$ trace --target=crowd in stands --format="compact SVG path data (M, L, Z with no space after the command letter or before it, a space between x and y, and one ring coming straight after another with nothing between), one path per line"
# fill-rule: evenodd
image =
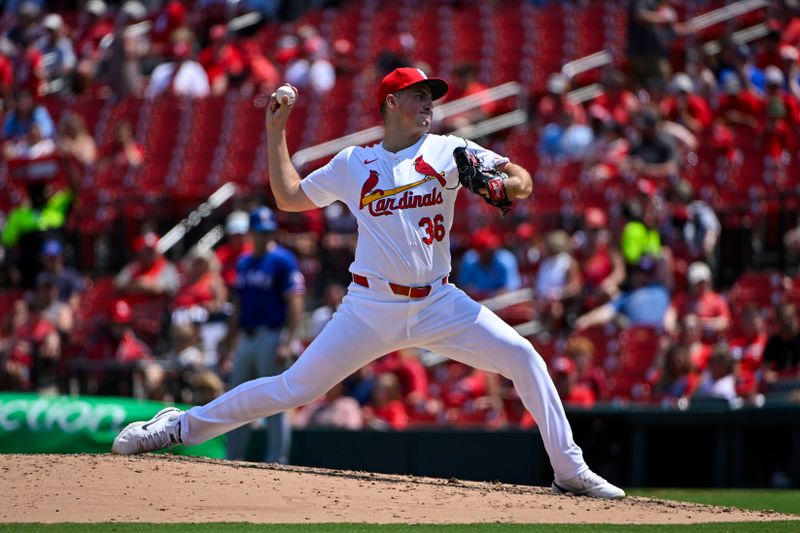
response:
M730 210L749 209L758 199L762 218L772 209L784 218L783 197L796 196L799 181L792 165L800 158L800 8L791 1L768 19L766 36L745 45L723 35L714 54L698 45L677 62L670 55L669 40L691 35L667 1L632 1L628 10L630 54L601 72L596 92L584 100L573 92L576 81L559 72L549 74L543 91L530 91L530 123L478 140L529 168L535 176L533 207L518 204L504 220L465 192L453 231L454 283L478 299L501 297L532 289L531 295L497 312L523 330L546 359L561 398L570 407L590 407L605 402L640 402L672 407L717 400L730 406L761 405L772 397L797 400L800 376L800 278L795 278L800 250L796 216L766 236L788 259L768 274L728 275L721 242ZM31 0L8 3L0 22L0 93L2 100L4 175L13 176L14 160L54 161L63 171L28 181L1 222L5 289L0 294L0 390L133 396L203 404L223 392L232 369L230 329L237 260L252 251L248 211L269 198L268 193L235 199L233 208L211 217L224 227L224 237L212 247L200 241L184 253L165 253L155 223L136 224L131 243L107 243L93 252L115 268L76 271L75 236L67 231L70 212L90 173L125 175L149 158L129 121L114 123L105 143L90 132L79 113L64 112L55 123L45 100L95 94L119 100L134 96L157 101L165 95L195 100L239 90L258 99L284 80L317 97L335 89L338 78L359 74L374 80L398 66L429 68L408 31L387 39L374 65L356 64L351 40L329 42L311 24L290 28L266 49L255 36L259 26L272 24L286 6L274 1L225 2L212 0L152 2L87 0L77 9L59 9L61 3ZM508 379L411 348L383 356L295 414L294 425L402 429L415 424L471 424L492 428L535 425ZM307 285L304 342L319 333L344 297L355 243L355 222L345 206L336 204L322 211L278 214L278 241L294 252ZM450 100L486 90L478 65L465 63L454 68ZM462 128L502 112L502 103L488 101L439 124L441 132ZM588 200L552 210L573 192ZM540 207L556 214L547 224L531 213Z

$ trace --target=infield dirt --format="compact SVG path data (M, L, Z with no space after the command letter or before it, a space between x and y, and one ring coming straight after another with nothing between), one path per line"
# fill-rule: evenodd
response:
M605 523L650 524L780 520L798 518L776 513L749 511L629 496L620 502L554 495L547 488L330 470L163 455L121 457L109 455L0 455L0 485L3 489L3 504L0 508L0 522L238 522L285 523L357 522L374 523Z

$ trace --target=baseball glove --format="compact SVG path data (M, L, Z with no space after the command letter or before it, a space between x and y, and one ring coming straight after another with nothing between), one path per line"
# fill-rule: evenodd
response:
M485 201L501 210L502 214L506 214L510 209L512 205L511 201L508 197L504 180L508 178L507 174L496 170L483 167L475 155L464 147L457 147L453 153L459 175L459 180L462 186L474 193L483 197ZM488 196L481 194L481 189L486 189Z

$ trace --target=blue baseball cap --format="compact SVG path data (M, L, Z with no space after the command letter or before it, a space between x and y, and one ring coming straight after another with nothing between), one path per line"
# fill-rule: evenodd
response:
M63 248L60 242L56 240L51 239L46 241L43 246L42 251L43 256L57 256L62 254Z
M250 216L250 221L249 226L252 231L261 233L262 232L274 232L278 227L274 217L274 214L272 210L264 206L260 206L251 211Z

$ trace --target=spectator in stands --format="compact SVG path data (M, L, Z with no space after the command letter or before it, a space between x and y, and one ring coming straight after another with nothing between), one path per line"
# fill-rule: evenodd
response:
M195 369L202 369L213 366L213 362L208 356L200 339L200 335L198 329L194 323L188 322L173 324L170 329L171 345L171 350L166 359L171 362L177 365L178 368L190 370Z
M741 81L738 75L734 73L729 73L722 79L723 94L720 98L717 110L717 115L722 118L733 128L758 129L760 119L763 115L764 104L763 100L750 90L742 87Z
M113 21L107 16L108 8L103 0L89 0L85 6L85 10L80 14L72 34L72 39L77 57L77 63L74 74L73 90L77 94L82 94L93 91L95 87L99 64L102 58L101 44L106 37L112 35L114 31Z
M309 327L311 339L315 338L322 330L335 313L342 301L346 292L344 287L337 283L330 283L325 287L322 297L322 305L316 308L311 314Z
M73 329L75 321L74 310L70 305L64 302L59 299L58 288L56 281L53 276L45 274L37 277L37 285L31 297L37 308L41 308L43 317L54 326L63 339L66 339Z
M694 86L690 77L686 73L680 72L674 75L671 84L671 94L661 104L661 112L666 119L686 127L695 135L700 135L711 125L713 116L708 104L704 98L695 93Z
M626 165L629 169L640 176L661 179L675 177L678 172L678 157L676 148L671 139L664 134L660 127L661 117L655 108L649 107L642 110L635 118L635 123L638 134L637 139L632 145Z
M89 381L81 387L82 393L108 395L131 394L132 379L130 367L138 362L153 360L151 348L138 338L132 326L133 312L127 301L119 299L112 303L106 322L101 322L85 345L78 359L73 366L73 370L83 379Z
M492 296L502 292L514 290L520 288L521 282L518 265L516 259L512 253L502 247L501 236L495 231L488 229L483 229L476 232L473 236L470 249L463 255L457 278L458 285L464 290L475 297L480 298Z
M56 393L56 373L62 350L61 339L56 328L45 316L43 303L33 299L29 302L27 320L21 324L14 333L8 352L8 359L11 363L6 368L14 373L15 379L27 389L52 394Z
M176 32L186 28L189 15L189 7L186 2L179 0L166 0L159 3L159 10L153 15L151 15L153 24L150 33L150 53L155 56L164 57L168 55Z
M627 80L624 74L618 70L614 70L606 74L602 81L603 91L592 103L606 110L609 114L612 121L625 126L629 125L633 116L636 114L640 105L638 100L634 94L626 88Z
M43 95L46 85L46 73L44 67L44 58L40 50L36 45L36 32L30 31L21 36L19 44L20 53L12 54L14 72L13 87L15 93L22 91L27 91L37 99Z
M800 105L796 96L785 90L786 84L786 78L782 70L778 66L770 65L765 69L766 85L765 98L768 104L771 98L778 98L784 105L786 112L785 120L794 127L800 126Z
M779 96L770 96L766 102L764 120L758 132L762 157L764 158L766 170L771 171L777 170L785 165L784 161L796 146L795 137L796 126L790 126L786 105ZM774 183L775 180L771 180L767 183ZM765 172L765 182L768 174ZM784 185L779 181L778 185Z
M392 373L388 372L382 374L378 377L373 390L370 404L364 407L363 413L365 425L370 428L384 430L388 429L399 430L405 429L408 425L409 421L407 410L402 398L402 390L397 376Z
M280 72L273 62L263 54L257 40L253 39L245 39L237 42L240 51L244 58L246 64L248 79L248 84L252 84L253 91L268 95L281 84Z
M395 375L399 380L402 392L401 396L411 417L416 418L421 415L424 419L430 420L430 415L439 411L438 406L433 406L429 401L429 380L425 368L420 361L419 350L410 348L393 352L375 361L373 365L373 372L379 375L389 372Z
M7 159L25 159L30 160L43 158L53 154L56 150L56 145L52 138L47 138L42 135L40 126L35 123L30 125L27 135L13 143L9 142L6 143L4 152Z
M692 395L693 399L700 399L713 398L727 400L732 407L737 396L735 371L736 367L736 362L725 344L718 344L714 349L709 360L708 367L699 377L698 384Z
M160 95L168 95L191 98L200 98L208 96L210 92L209 80L206 72L200 64L191 58L192 52L190 44L183 42L177 42L172 49L172 61L163 63L156 67L151 76L149 85L145 91L146 98L153 99Z
M310 404L303 407L295 413L292 423L295 428L314 427L323 427L353 430L361 430L364 425L364 416L361 407L356 399L345 394L344 383L338 383L321 398Z
M233 288L236 277L236 266L239 259L243 254L252 252L252 241L248 238L249 220L249 215L243 211L233 211L227 217L225 226L226 234L226 242L219 246L216 250L216 257L220 264L220 273L226 285L229 289Z
M593 141L582 156L584 168L594 182L600 182L620 176L620 168L624 165L630 150L630 142L625 135L624 129L622 125L613 121L608 111L599 106L591 105L588 112L591 128L593 132Z
M14 310L8 318L6 332L8 338L4 339L0 351L0 390L26 390L30 387L31 373L31 358L26 345L19 346L13 334L28 320L28 305L24 299L19 299L14 304Z
M240 50L232 43L227 41L227 31L225 25L214 25L209 32L210 44L198 54L198 62L206 71L212 95L222 95L231 87L237 87L243 82L246 76L246 61Z
M770 336L764 349L762 366L764 383L770 384L785 376L796 377L800 368L800 321L798 317L796 305L792 303L784 303L777 308L777 331Z
M336 70L328 59L328 43L315 31L304 38L301 47L302 55L287 66L284 77L287 82L301 90L308 89L315 95L324 95L332 89L336 81Z
M29 180L26 185L27 195L22 204L11 210L2 233L1 239L8 255L6 264L9 269L12 282L25 288L33 288L37 274L41 271L41 254L43 243L50 238L56 238L61 234L78 188L79 173L72 158L66 157L61 159L62 166L67 176L68 186L55 192L52 184L45 180Z
M76 112L68 111L63 114L59 124L57 143L60 149L67 154L73 157L84 166L90 166L94 164L97 159L97 147L93 137L88 132L84 120Z
M72 40L75 44L75 51L79 57L91 57L98 53L102 39L108 35L112 34L114 30L113 22L107 17L108 11L108 5L102 0L88 0L85 5L85 9L80 13L72 33Z
M653 227L655 223L655 217L650 209L646 210L639 201L631 199L624 202L622 206L622 213L625 220L620 240L620 246L623 258L628 266L638 264L642 257L647 256L653 258L662 256L661 238L658 230Z
M586 385L578 382L574 361L562 356L555 359L551 365L551 373L555 387L563 403L567 406L589 408L593 407L597 399L595 393Z
M539 152L543 155L558 161L575 161L583 158L594 140L592 129L584 123L577 123L571 111L565 109L556 120L545 125L541 132L539 147Z
M580 270L582 301L583 308L587 310L603 304L619 293L620 287L625 277L625 264L619 249L611 241L611 237L608 231L606 214L597 207L588 207L584 213L584 229L581 235L580 243L575 253Z
M110 170L124 175L130 169L136 169L144 162L144 148L136 142L130 122L126 121L121 121L115 127L112 143L104 152L97 164L98 171Z
M665 319L670 302L670 296L665 286L656 280L656 262L652 257L643 256L636 265L630 269L629 282L629 288L608 303L598 307L580 316L573 325L578 332L596 324L606 324L618 319L624 319L625 325L638 326L653 326L662 330L665 326Z
M571 100L568 94L570 83L569 79L564 74L558 73L554 73L548 79L546 87L547 92L541 97L537 103L536 108L535 122L538 128L541 128L548 124L558 122L565 112L569 114L573 122L577 124L586 124L586 118L583 107Z
M689 315L693 315L698 318L702 332L703 338L713 341L721 337L729 327L730 321L730 310L727 302L721 294L713 290L711 269L704 262L694 262L689 266L687 274L688 292L676 295L672 302L668 328L670 330L675 329L672 325L673 315L678 321Z
M14 72L14 64L11 59L16 55L9 41L0 38L0 97L3 103L3 108L7 108L13 100L14 84L15 73Z
M44 17L42 24L46 34L40 39L38 45L43 55L43 66L48 82L46 93L70 92L71 88L71 77L76 66L77 60L72 42L66 34L66 29L62 17L54 12Z
M13 43L24 49L24 39L35 32L36 22L45 6L44 0L11 0L4 3L4 15L8 16L12 16L11 20L14 24L7 33L7 38Z
M651 80L667 81L671 70L668 58L668 45L676 30L678 21L676 12L667 0L635 0L629 3L628 14L627 56L636 80L642 87Z
M58 240L50 239L45 242L42 248L42 270L37 277L37 286L39 283L39 279L46 276L52 279L56 287L59 301L69 304L74 310L78 310L80 306L80 293L86 289L86 279L75 270L64 263L63 246Z
M55 136L55 128L49 113L45 107L36 103L30 91L22 90L15 97L15 106L5 117L3 137L6 141L18 141L28 136L32 125L38 125L40 137L51 139Z
M606 397L607 389L607 381L603 368L595 364L595 347L587 337L581 336L570 338L565 348L565 354L574 365L575 384L588 388L592 393L595 399L602 399Z
M142 89L141 61L149 46L149 42L146 36L136 24L145 18L147 13L146 9L139 1L130 0L124 3L116 19L113 37L104 54L105 76L110 89L117 100L122 100L130 96L138 96Z
M117 290L123 293L157 296L174 294L178 289L180 281L178 275L178 271L174 264L160 254L157 250L159 238L155 233L149 232L136 238L133 248L137 256L132 262L128 263L114 279L114 285Z
M668 346L661 363L656 373L653 388L653 398L664 403L671 404L679 399L689 397L693 392L697 383L697 375L693 370L688 351L686 347L673 344Z
M674 343L687 349L692 367L695 371L700 372L706 369L713 350L713 344L709 343L703 341L702 328L699 318L695 315L689 314L677 322L677 334L673 341Z
M537 311L541 321L553 328L559 328L564 326L564 320L576 303L576 298L581 290L580 266L572 253L569 234L562 230L553 230L545 236L545 250L536 277L534 286Z
M349 39L345 38L339 38L334 41L332 47L333 52L331 60L336 70L337 77L351 77L361 71L361 69L355 56L355 47Z
M739 335L729 340L728 344L732 355L739 364L737 391L740 396L749 398L756 393L763 358L763 354L767 341L766 330L762 314L757 305L751 302L747 304L739 314L739 323L738 327Z
M673 246L680 244L686 246L689 260L699 260L716 267L716 253L722 226L713 208L705 200L696 199L691 184L685 180L679 180L670 189L668 195L669 205L672 210L671 225L666 229L673 234L666 237Z
M183 282L172 300L172 325L190 324L197 329L205 352L206 360L204 364L209 367L218 364L217 346L227 334L230 311L228 303L229 292L222 277L219 272L220 266L215 254L209 250L201 250L195 247L186 256L183 269L184 275Z

